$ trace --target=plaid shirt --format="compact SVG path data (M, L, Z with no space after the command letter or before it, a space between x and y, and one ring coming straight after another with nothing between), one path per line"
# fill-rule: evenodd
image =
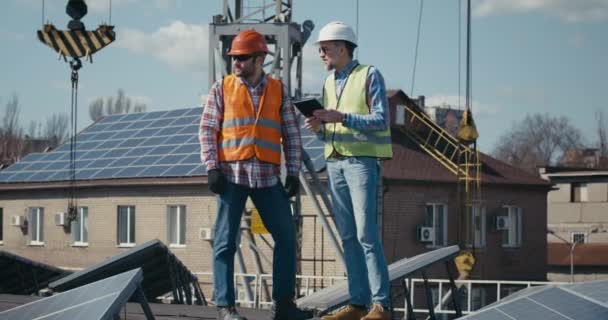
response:
M275 185L279 181L280 171L280 165L260 161L255 157L246 160L225 162L219 162L218 155L218 136L222 126L224 110L224 103L222 87L222 80L218 80L213 85L208 96L201 119L199 131L199 139L201 146L201 158L208 170L220 168L230 182L252 188L261 188ZM287 175L298 176L301 164L301 150L302 146L299 125L287 89L283 86L283 96L281 110L281 129L283 150L286 162ZM264 75L261 82L255 87L238 78L240 82L246 84L251 97L256 115L261 96L267 83L267 75Z

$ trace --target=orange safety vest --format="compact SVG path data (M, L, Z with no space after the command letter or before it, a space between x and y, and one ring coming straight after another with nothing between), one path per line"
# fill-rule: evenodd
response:
M238 80L236 76L232 74L224 77L222 85L224 104L224 117L218 140L219 156L220 161L236 161L249 159L255 156L259 160L279 165L281 158L281 119L280 114L282 103L282 85L280 81L267 77L267 83L262 96L261 95L256 116L254 112L254 106L249 91L244 83Z

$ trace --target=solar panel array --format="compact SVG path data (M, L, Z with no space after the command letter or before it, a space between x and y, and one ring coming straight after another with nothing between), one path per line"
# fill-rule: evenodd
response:
M206 175L206 170L200 159L200 148L198 138L198 131L202 107L153 112L113 115L106 117L77 134L76 155L76 180L88 180L122 178L173 177L198 176ZM50 152L30 154L18 162L0 172L0 183L65 181L70 179L69 164L71 144L67 143ZM313 161L316 170L321 170L324 166L322 142L312 133L302 128L303 144Z
M14 308L0 313L0 319L20 320L39 319L115 319L122 308L137 289L143 278L142 272L139 268L83 286Z
M477 312L460 319L483 320L554 319L577 319L581 320L608 319L608 279L586 283L563 285L553 285L524 289L502 300L481 309Z
M392 263L388 267L390 281L409 276L410 274L426 268L438 262L444 261L453 258L461 250L457 245L438 249L411 257L402 259ZM299 308L314 309L324 312L347 303L350 298L346 282L342 282L330 287L325 288L314 293L297 299L297 304Z

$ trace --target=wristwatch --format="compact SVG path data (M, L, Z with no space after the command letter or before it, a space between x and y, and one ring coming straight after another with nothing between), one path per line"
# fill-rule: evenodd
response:
M341 123L344 124L346 121L347 117L347 113L344 113L342 119Z

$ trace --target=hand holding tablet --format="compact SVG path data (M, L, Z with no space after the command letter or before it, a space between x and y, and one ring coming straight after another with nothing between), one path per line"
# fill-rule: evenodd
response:
M324 109L324 107L317 99L313 98L307 98L309 99L304 99L296 101L294 101L294 104L299 111L307 118L312 117L315 110Z

